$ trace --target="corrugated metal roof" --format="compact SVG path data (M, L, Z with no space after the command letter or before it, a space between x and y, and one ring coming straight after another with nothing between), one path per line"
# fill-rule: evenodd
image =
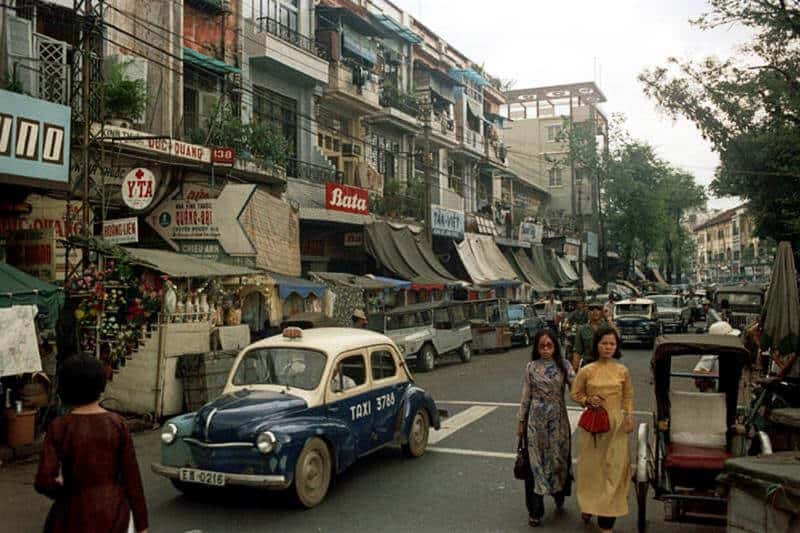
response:
M189 255L158 249L130 248L125 247L124 249L135 261L175 278L187 278L194 277L201 278L253 275L260 273L256 270L241 266L231 265L209 260L197 258Z

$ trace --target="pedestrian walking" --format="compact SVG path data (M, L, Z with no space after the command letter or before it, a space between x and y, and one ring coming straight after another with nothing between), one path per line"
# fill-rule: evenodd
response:
M525 481L525 492L530 526L538 527L544 514L544 495L552 495L558 510L563 508L565 497L571 494L571 431L566 408L565 393L568 384L572 383L575 376L572 366L562 355L555 333L549 329L538 331L533 341L532 361L527 364L523 377L522 395L518 416L518 436L523 438L528 450L531 474Z
M351 318L352 328L364 329L368 326L368 321L366 316L363 310L359 309L355 309L352 314Z
M55 500L44 524L46 533L109 533L148 532L148 517L139 469L131 436L123 418L100 407L99 399L105 388L106 380L104 368L96 359L85 356L72 356L63 362L58 374L60 395L63 402L72 408L69 414L55 419L48 427L35 480L35 490Z
M629 435L633 430L633 388L629 371L626 367L614 359L620 357L620 340L617 331L606 325L594 332L592 348L596 361L580 369L572 385L571 395L574 400L588 409L604 409L608 416L608 431L601 433L592 433L579 426L579 449L576 473L578 503L585 521L589 521L593 515L598 516L598 525L604 533L612 531L616 518L628 514L628 494L631 477L629 449Z
M554 293L550 293L548 300L545 302L544 311L545 319L547 327L554 331L556 330L557 312L557 304Z
M573 368L578 368L595 360L596 356L593 352L592 343L595 333L602 325L606 324L603 314L603 306L598 302L593 301L589 305L589 317L588 322L578 327L575 337L575 342L573 348L572 362Z

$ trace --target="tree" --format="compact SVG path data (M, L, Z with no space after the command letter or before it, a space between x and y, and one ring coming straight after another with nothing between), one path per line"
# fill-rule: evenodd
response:
M667 65L643 72L639 77L645 92L673 117L683 116L693 121L719 154L721 162L710 188L719 196L740 196L747 200L758 236L790 241L796 251L800 242L800 112L800 3L796 0L710 0L712 10L692 23L705 30L712 30L721 26L742 25L755 31L753 38L741 47L741 53L734 59L720 60L712 57L698 63L671 58Z
M663 253L661 259L661 263L668 282L680 281L683 268L687 266L693 253L692 240L690 235L683 225L684 219L688 212L693 209L704 207L706 202L706 194L704 188L696 183L692 175L670 167L666 167L661 178L658 194L662 199L665 219L663 229Z

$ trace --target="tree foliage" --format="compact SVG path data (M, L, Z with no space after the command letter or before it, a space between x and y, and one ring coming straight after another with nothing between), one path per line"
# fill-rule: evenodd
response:
M670 58L667 65L645 71L639 77L645 92L673 117L683 116L693 121L719 154L721 162L710 188L719 196L740 196L747 200L759 236L791 241L797 250L800 243L800 85L800 3L796 0L710 0L711 10L692 23L705 30L739 24L754 31L754 38L742 45L736 58L723 59L711 58L696 62Z

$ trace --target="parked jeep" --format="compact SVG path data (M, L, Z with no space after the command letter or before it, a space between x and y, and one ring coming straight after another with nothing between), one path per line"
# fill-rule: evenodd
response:
M729 313L728 317L723 316L735 329L744 330L759 318L764 302L764 290L762 286L757 284L745 284L741 285L721 286L714 293L712 305L720 313Z
M622 344L638 343L653 346L657 337L661 334L661 325L657 315L657 309L656 304L653 300L644 298L637 298L619 301L614 306L613 318L620 331L621 340Z
M457 353L463 362L468 362L472 355L472 334L463 303L450 301L422 303L397 308L390 311L384 316L384 333L396 343L406 360L415 360L417 369L421 371L430 371L435 368L436 360L447 354Z
M667 294L650 295L647 297L655 302L658 310L657 315L661 322L664 333L681 333L688 332L689 325L691 321L691 310L685 299L681 295Z

